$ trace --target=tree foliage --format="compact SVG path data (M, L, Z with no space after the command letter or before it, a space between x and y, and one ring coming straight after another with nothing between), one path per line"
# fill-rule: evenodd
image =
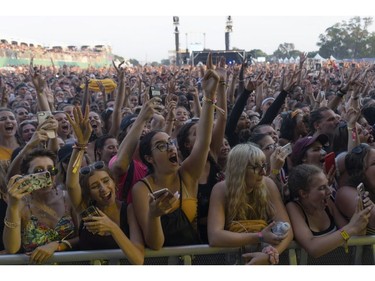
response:
M354 17L347 21L342 21L342 23L337 23L325 30L325 34L320 34L317 46L320 47L319 54L324 57L333 56L338 59L353 59L369 57L375 57L375 32L368 32L368 27L373 23L373 19L370 17Z

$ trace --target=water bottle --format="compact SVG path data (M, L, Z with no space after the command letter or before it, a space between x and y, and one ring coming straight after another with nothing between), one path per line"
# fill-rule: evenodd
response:
M274 223L276 224L272 227L272 232L277 235L280 236L281 236L285 235L290 228L290 224L288 222L284 222L280 221L278 222Z

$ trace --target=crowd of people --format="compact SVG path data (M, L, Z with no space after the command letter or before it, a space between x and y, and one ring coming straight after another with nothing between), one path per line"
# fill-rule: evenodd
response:
M32 56L36 59L45 60L49 61L51 59L55 61L74 62L89 63L93 64L100 63L107 60L111 50L106 51L106 46L98 45L98 48L94 47L84 46L80 48L76 46L63 47L61 46L44 47L37 44L30 44L22 42L10 41L3 39L0 40L0 58L6 58L17 60L28 59Z
M342 246L348 251L348 240L353 236L375 234L375 179L375 142L375 65L360 63L355 67L324 64L319 71L305 67L307 56L302 52L298 64L260 63L227 64L224 57L213 63L211 53L205 65L123 67L114 63L111 67L81 69L77 67L44 67L31 64L16 72L0 70L0 228L1 232L0 249L2 254L23 253L29 255L31 264L46 263L55 252L80 250L121 249L131 264L144 264L144 248L158 250L163 247L202 244L220 247L243 247L243 264L278 264L280 255L294 238L312 257L320 257Z

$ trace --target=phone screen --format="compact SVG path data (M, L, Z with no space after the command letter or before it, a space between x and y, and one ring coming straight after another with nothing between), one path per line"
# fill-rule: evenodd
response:
M333 152L328 153L325 157L324 164L326 172L329 172L331 170L332 166L335 166L335 153Z

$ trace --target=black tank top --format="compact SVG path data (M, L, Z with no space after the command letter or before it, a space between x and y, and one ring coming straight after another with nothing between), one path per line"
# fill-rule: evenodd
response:
M117 243L113 238L112 235L105 235L105 236L94 234L90 232L85 228L83 228L83 224L81 220L79 232L79 250L90 250L113 249L118 249L119 247ZM130 237L128 220L127 217L127 204L124 202L122 202L120 213L120 227L127 237Z
M334 219L330 212L328 207L325 208L325 212L326 212L329 218L330 222L330 224L328 228L322 231L316 232L314 231L310 228L307 216L303 208L299 202L297 201L294 202L301 208L305 218L305 221L313 235L314 236L322 236L329 233L336 231L337 229Z

